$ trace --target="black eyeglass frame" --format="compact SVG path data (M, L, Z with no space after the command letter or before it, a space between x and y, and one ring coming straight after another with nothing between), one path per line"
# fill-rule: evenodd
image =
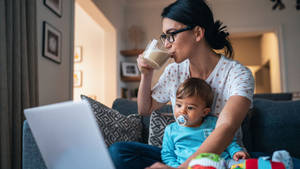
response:
M165 34L164 33L160 35L160 39L163 44L165 43L165 40L168 40L169 43L173 43L175 40L174 36L179 33L190 30L191 30L196 26L186 26L188 27L177 30L176 31Z

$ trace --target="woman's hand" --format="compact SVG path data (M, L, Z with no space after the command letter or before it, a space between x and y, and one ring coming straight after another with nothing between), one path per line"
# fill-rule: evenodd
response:
M246 152L242 151L238 151L240 152L236 152L233 156L233 158L236 162L237 161L240 159L246 159L250 157L250 155Z
M155 163L149 167L145 168L146 169L176 169L172 167L171 167L159 162L157 162Z
M142 57L143 54L140 54L137 59L137 64L139 69L142 74L147 75L153 73L153 71L154 69L148 65Z

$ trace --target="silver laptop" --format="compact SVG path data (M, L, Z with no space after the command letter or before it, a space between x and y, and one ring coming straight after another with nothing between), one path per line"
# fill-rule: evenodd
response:
M88 104L84 102L70 102L72 101L27 109L24 110L28 122L34 137L44 160L48 169L114 169L114 167L102 136L99 130L94 116Z

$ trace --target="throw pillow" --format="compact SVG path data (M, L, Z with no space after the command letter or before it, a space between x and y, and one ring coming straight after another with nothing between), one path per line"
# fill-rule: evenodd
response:
M175 121L174 117L172 113L158 113L154 111L153 111L150 117L150 122L149 133L148 144L151 145L155 146L160 147L162 146L162 142L165 128L167 125Z
M137 115L139 114L134 114L127 116L121 114L117 111L110 108L104 105L99 102L92 99L86 96L82 95L81 94L81 99L86 101L90 104L91 108L95 115L98 126L104 138L104 140L107 146L109 146L114 143L116 142L125 141L138 141L138 142L142 140L142 128L143 130L141 116Z

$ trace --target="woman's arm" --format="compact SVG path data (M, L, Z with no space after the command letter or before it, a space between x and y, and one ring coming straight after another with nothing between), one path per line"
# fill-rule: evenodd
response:
M140 86L139 84L138 98L137 103L138 101L138 113L145 116L148 115L150 115L152 111L157 109L165 105L164 103L160 103L154 100L151 96L151 88L152 74L151 76L145 75L142 74L141 77Z
M221 154L227 147L231 142L238 128L239 128L249 109L251 104L250 100L242 96L231 96L220 114L217 122L215 130L211 133L196 152L191 156L182 164L178 167L181 168L186 168L188 167L188 163L199 154L202 153L212 153Z
M153 74L153 68L149 67L144 61L140 55L137 60L138 66L141 73L141 79L138 92L138 101L137 99L138 107L138 113L141 115L150 115L152 111L157 109L163 106L165 104L157 102L151 97L151 85Z

